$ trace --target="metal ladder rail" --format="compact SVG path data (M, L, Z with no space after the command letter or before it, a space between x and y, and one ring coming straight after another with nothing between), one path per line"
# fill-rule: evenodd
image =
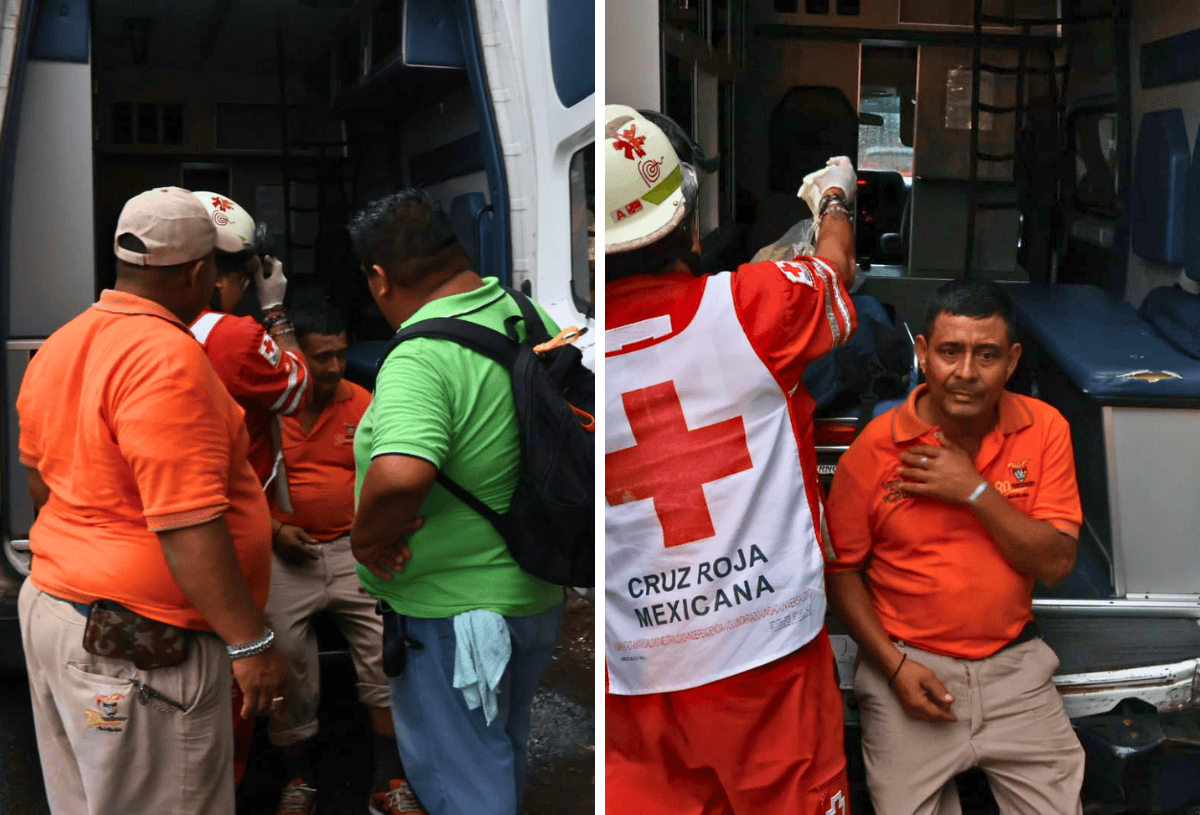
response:
M976 223L978 210L1019 209L1019 201L981 202L978 182L979 162L1015 161L1015 149L1028 107L1024 97L1027 76L1041 75L1050 76L1058 133L1065 134L1066 89L1070 73L1070 49L1059 65L1051 48L1048 67L1029 67L1027 42L1035 26L1067 26L1113 18L1113 13L1075 14L1072 0L1067 0L1068 13L1060 17L1029 17L983 14L983 0L975 0L972 87L972 107L969 173L970 180L966 249L964 261L964 278L971 278L973 267ZM984 63L982 59L982 28L984 24L1020 26L1022 35L1017 68ZM1014 114L1014 151L1000 154L983 153L979 149L979 115L981 111L997 114ZM989 105L979 102L980 78L983 72L1016 77L1016 104L1012 106ZM1060 141L1057 157L1065 153L1065 145Z

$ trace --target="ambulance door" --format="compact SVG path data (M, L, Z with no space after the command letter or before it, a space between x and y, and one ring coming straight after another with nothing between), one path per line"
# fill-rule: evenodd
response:
M90 10L87 0L57 0L53 3L20 0L6 4L6 18L0 32L0 99L3 130L0 134L0 337L4 339L3 372L3 488L3 556L0 567L8 578L28 574L28 531L34 518L24 469L17 454L18 426L14 403L26 365L45 337L92 304L95 295L92 178L92 106L90 52Z
M594 235L594 201L595 1L549 0L545 3L522 3L515 0L461 0L460 13L476 35L475 52L467 55L471 75L486 82L486 96L475 95L480 117L499 142L506 197L513 284L537 299L560 325L593 326L595 296L589 239ZM580 342L589 366L594 360L594 330Z

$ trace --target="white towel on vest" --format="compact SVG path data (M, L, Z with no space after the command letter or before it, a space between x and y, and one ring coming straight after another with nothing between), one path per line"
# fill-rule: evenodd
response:
M456 644L453 685L461 690L469 710L483 707L486 722L489 726L497 714L497 688L509 661L512 650L510 632L503 616L487 609L479 609L459 614L453 618Z

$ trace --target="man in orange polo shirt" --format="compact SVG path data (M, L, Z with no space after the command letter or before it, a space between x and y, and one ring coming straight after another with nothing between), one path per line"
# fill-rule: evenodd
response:
M355 464L353 447L356 428L371 400L370 392L345 379L347 340L343 319L330 304L305 305L291 311L291 323L313 383L312 399L295 415L282 418L282 443L286 489L294 511L288 513L273 503L272 516L280 526L275 537L275 558L267 616L292 664L297 683L284 709L270 720L270 742L283 749L289 782L281 794L280 811L300 815L311 811L314 800L312 743L318 732L319 670L312 617L320 611L332 612L348 642L359 681L359 698L368 708L374 736L374 776L369 811L377 815L420 811L402 774L382 656L383 625L374 600L362 590L348 536L354 517Z
M1033 582L1058 583L1072 570L1081 515L1069 427L1058 411L1041 401L1004 390L1022 352L1013 338L1012 299L995 282L953 281L939 288L926 309L926 332L915 341L925 381L904 404L875 419L840 459L830 493L828 523L837 558L826 565L830 605L860 647L854 682L862 716L863 750L872 804L879 815L959 812L954 776L974 765L984 769L1002 812L1041 815L1078 813L1085 757L1052 681L1059 660L1039 636L1031 611Z
M242 416L187 327L209 299L216 275L213 248L224 245L199 202L186 189L158 188L131 198L121 213L114 241L117 266L115 289L47 339L29 366L19 395L20 451L38 515L30 533L33 569L20 594L19 609L38 742L50 807L55 812L156 812L228 814L234 810L229 665L245 693L241 716L263 715L284 703L288 670L262 614L269 588L271 527L266 502L246 458L248 439ZM141 646L180 638L184 649L117 658L112 647L127 637ZM101 600L123 605L128 621L92 638Z

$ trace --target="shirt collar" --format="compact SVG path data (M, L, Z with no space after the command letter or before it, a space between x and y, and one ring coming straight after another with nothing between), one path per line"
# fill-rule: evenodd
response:
M96 309L124 315L148 315L162 318L178 326L186 332L188 327L175 315L163 306L151 300L126 292L110 289L102 290L99 300L91 306Z
M338 384L334 397L333 402L338 403L349 401L353 396L353 392L348 382L343 378Z
M897 444L908 442L934 430L934 426L927 424L919 415L916 409L916 401L928 391L928 383L923 383L910 393L907 399L893 412L892 423L893 438ZM1020 397L1007 390L1003 390L998 405L998 418L996 429L1003 435L1008 435L1030 426L1033 422L1031 413Z
M505 295L497 278L488 277L483 279L483 285L478 289L435 299L425 304L400 326L403 328L423 320L440 317L455 317L479 310Z

